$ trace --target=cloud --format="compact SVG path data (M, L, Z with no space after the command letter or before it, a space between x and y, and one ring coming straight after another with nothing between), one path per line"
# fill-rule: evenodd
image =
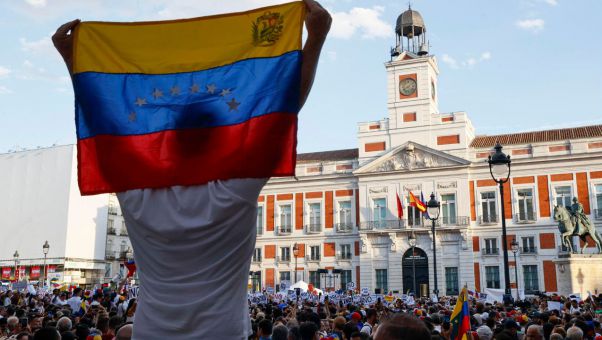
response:
M8 76L11 72L11 70L5 67L1 66L0 67L0 78Z
M390 37L393 33L393 27L380 18L384 11L384 7L380 6L375 6L371 8L354 7L347 12L331 12L333 20L330 36L334 38L349 39L358 34L363 38L368 39Z
M0 95L10 94L14 92L8 88L4 86L0 85Z
M443 54L442 57L442 62L446 64L451 67L451 68L456 69L458 68L458 64L456 60L447 54Z
M556 0L543 0L545 3L551 6L556 6L558 5L558 1Z
M45 68L37 66L30 61L26 59L23 63L22 67L16 75L18 79L25 80L40 80L59 85L66 86L70 84L70 78L67 76L58 75L51 73L47 72Z
M46 0L25 0L26 3L31 6L37 8L41 8L46 6L47 2Z
M537 18L539 19L530 19L520 20L516 22L516 26L519 28L530 31L535 34L538 33L544 29L545 21L542 19Z
M491 52L487 51L481 53L479 57L469 57L464 60L460 61L457 60L451 56L447 54L443 54L441 59L443 63L447 64L450 68L455 69L459 69L460 67L467 68L471 68L480 63L490 60L492 56Z

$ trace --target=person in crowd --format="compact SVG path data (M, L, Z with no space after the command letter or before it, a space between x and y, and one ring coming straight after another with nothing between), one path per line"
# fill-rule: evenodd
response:
M367 336L371 336L377 320L377 313L375 309L366 309L366 323L364 323L362 328L361 328L360 332L369 335Z

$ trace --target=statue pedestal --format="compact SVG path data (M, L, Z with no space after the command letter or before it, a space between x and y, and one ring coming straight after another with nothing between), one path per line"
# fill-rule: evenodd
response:
M582 298L586 297L589 290L593 295L596 292L602 292L602 254L568 254L555 259L558 286L557 286L559 294L567 296L574 293L580 293Z

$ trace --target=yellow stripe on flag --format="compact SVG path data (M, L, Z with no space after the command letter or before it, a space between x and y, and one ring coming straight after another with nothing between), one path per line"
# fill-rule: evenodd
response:
M192 72L225 65L244 59L280 56L287 52L301 49L301 33L303 25L305 6L301 1L288 3L244 12L181 20L131 23L83 22L75 28L74 57L73 73L89 72L161 74L171 73Z

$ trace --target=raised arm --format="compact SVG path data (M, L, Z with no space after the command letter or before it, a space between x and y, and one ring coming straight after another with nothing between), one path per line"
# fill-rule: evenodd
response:
M300 100L300 109L304 105L310 92L315 76L321 51L332 22L330 14L317 2L313 0L303 0L306 6L307 14L306 12L305 23L308 34L302 53L301 89Z

